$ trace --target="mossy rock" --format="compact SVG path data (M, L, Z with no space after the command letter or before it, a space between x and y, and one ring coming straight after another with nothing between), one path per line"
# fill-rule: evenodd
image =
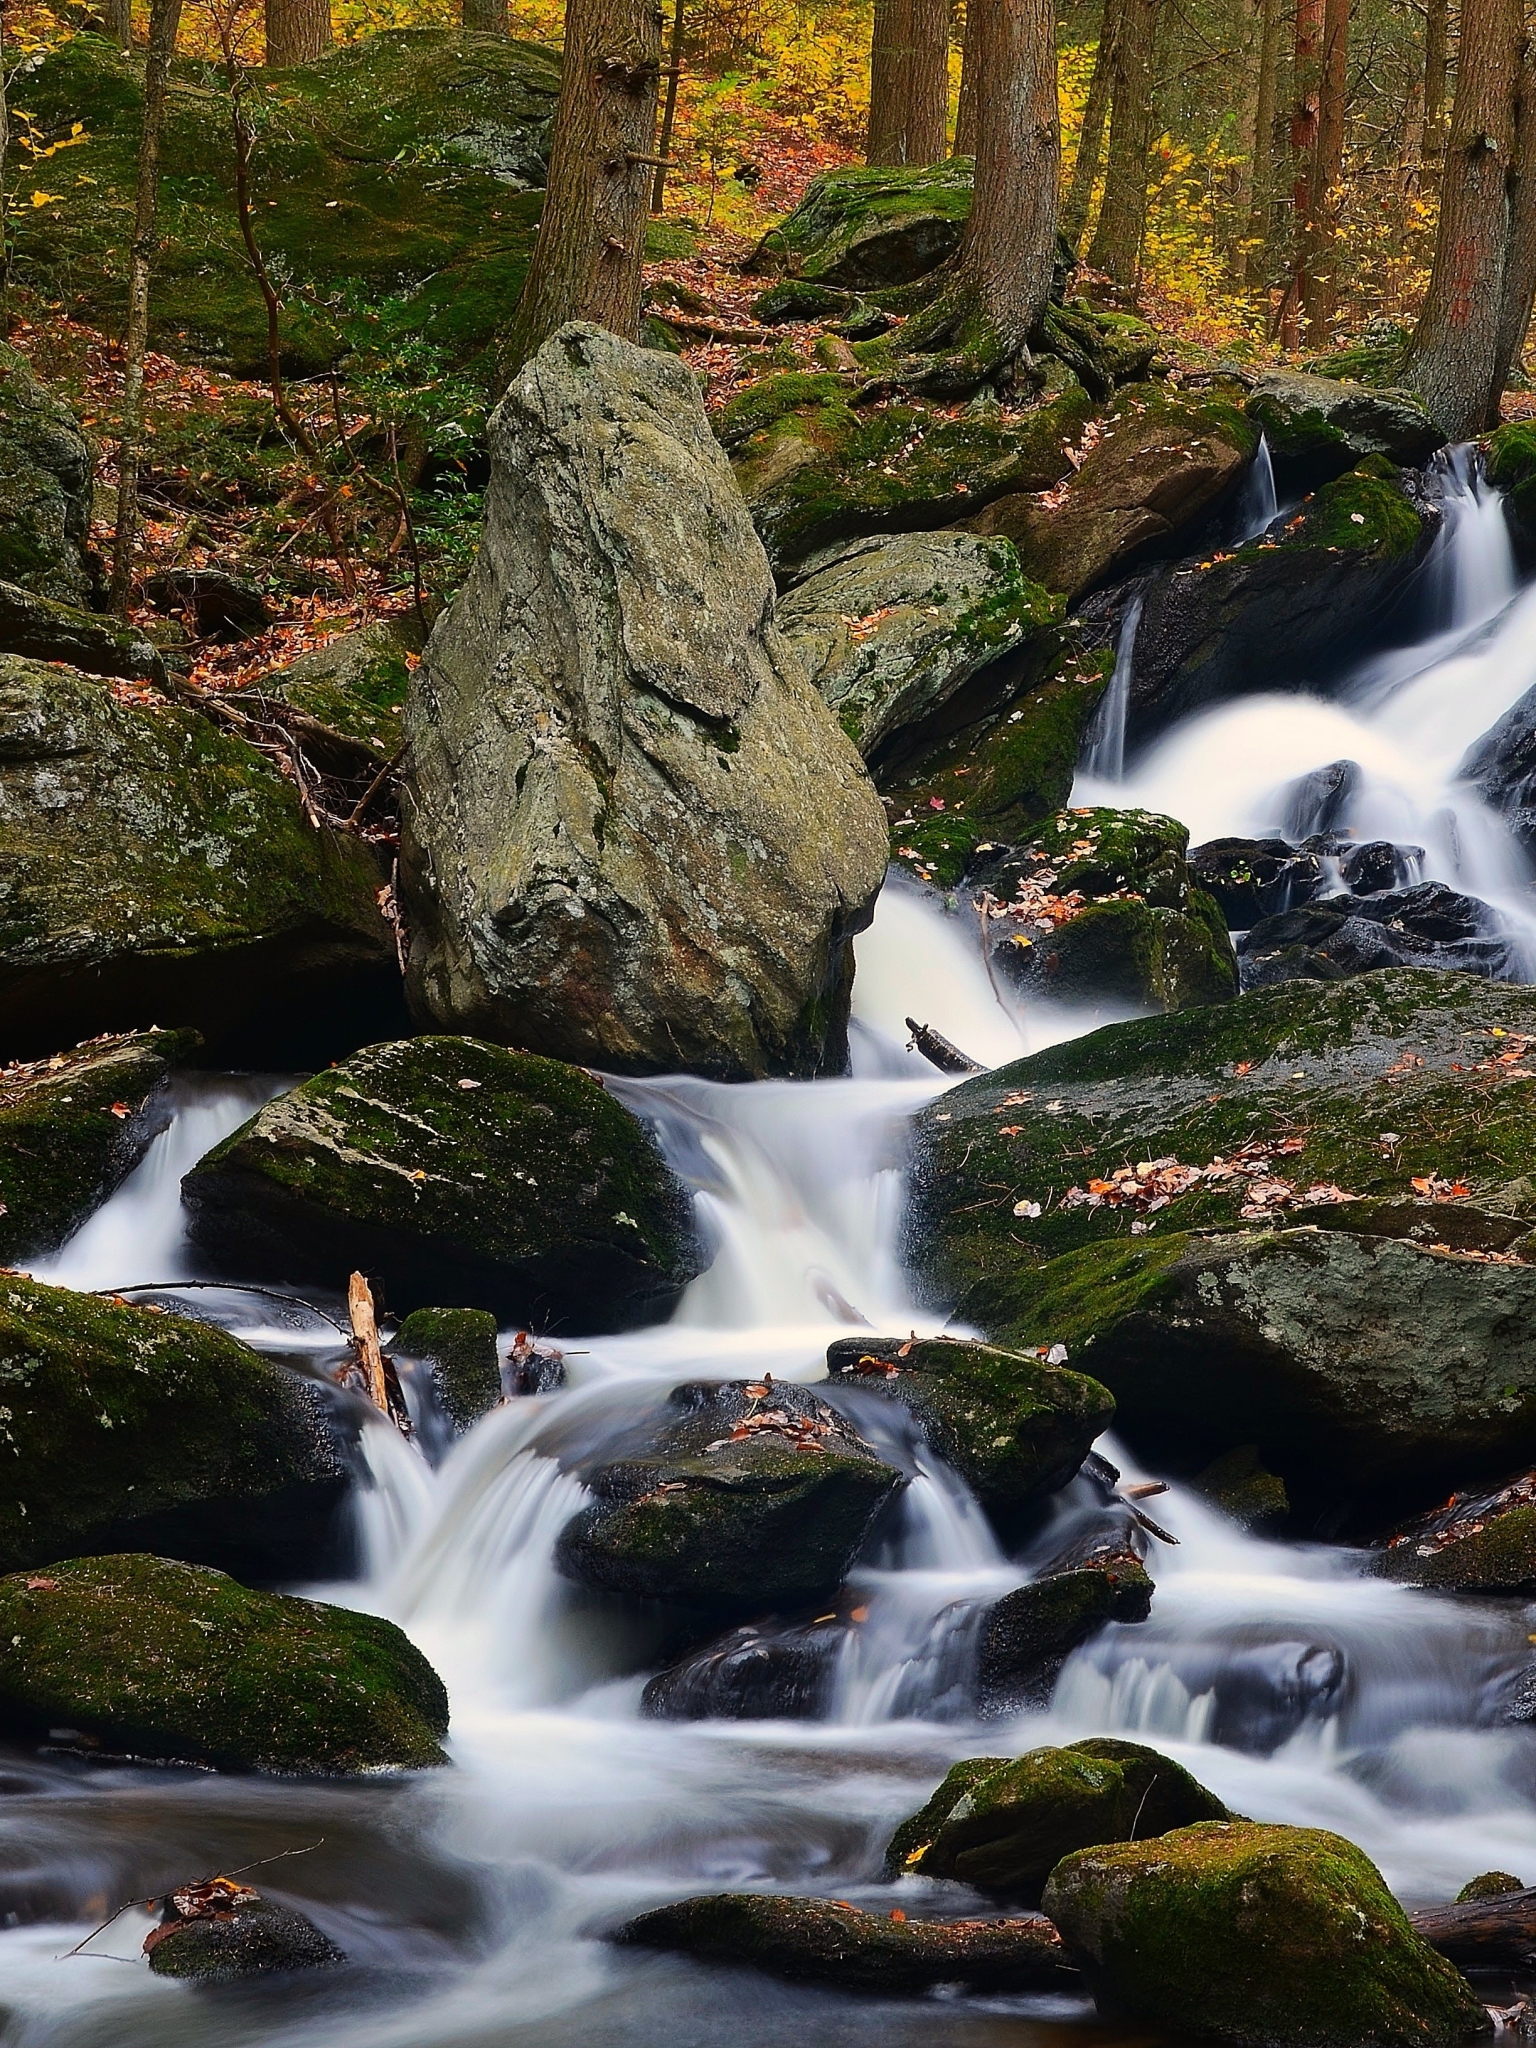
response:
M0 1460L11 1476L0 1502L0 1565L13 1572L94 1549L154 1549L258 1578L315 1577L340 1567L338 1512L347 1493L347 1477L324 1393L209 1324L0 1275Z
M49 1059L0 1070L0 1261L10 1262L57 1248L139 1161L155 1133L154 1102L172 1066L190 1056L199 1044L194 1032L152 1032L89 1042Z
M295 789L260 753L191 710L120 703L104 683L69 670L0 655L0 1051L27 1056L102 1030L136 1028L144 1020L194 1028L224 1057L332 1056L367 1011L386 1021L400 1001L394 940L375 899L384 878L374 854L358 840L311 827Z
M553 1317L591 1331L659 1318L704 1264L688 1193L667 1166L649 1129L584 1069L467 1038L432 1036L369 1047L276 1100L199 1162L183 1183L193 1237L231 1273L341 1285L354 1267L378 1276L393 1310L438 1305L487 1308L537 1326Z
M1526 1889L1519 1878L1505 1872L1486 1872L1470 1880L1457 1894L1455 1904L1472 1903L1515 1893Z
M1386 316L1378 316L1367 322L1356 338L1317 357L1305 360L1300 367L1308 375L1364 385L1376 389L1386 387L1396 396L1412 334L1411 327Z
M1485 446L1485 474L1488 482L1503 492L1506 517L1523 557L1528 561L1536 545L1536 420L1516 420L1499 427L1489 438Z
M289 369L310 374L333 363L346 345L337 318L358 298L378 310L382 333L431 343L460 365L484 361L519 292L535 236L559 71L556 53L503 38L419 27L387 30L338 47L312 64L249 78L244 103L257 135L252 182L256 230L267 263L286 285L281 341ZM62 140L79 121L86 137L64 154L12 166L17 193L14 276L92 325L119 332L127 294L123 210L132 208L143 69L104 38L86 33L55 47L26 78L26 106L46 141ZM216 66L179 61L168 104L160 187L161 250L150 304L154 345L246 375L265 375L267 315L240 241L233 199L228 102ZM32 204L34 191L58 196Z
M1219 1822L1185 1828L1160 1839L1086 1848L1059 1864L1046 1888L1044 1905L1080 1961L1103 2010L1181 2038L1247 2048L1443 2048L1489 2036L1492 2024L1482 2002L1456 1969L1419 1938L1369 1859L1343 1837L1317 1829Z
M1528 1596L1536 1590L1536 1506L1520 1496L1527 1490L1517 1485L1509 1495L1467 1500L1459 1498L1394 1537L1373 1559L1375 1572L1400 1583L1447 1591Z
M402 713L410 671L407 655L420 655L426 637L413 614L376 622L344 634L300 656L288 668L260 678L252 693L276 698L340 733L375 749L382 761L394 759L403 745Z
M275 1900L249 1894L211 1912L182 1919L168 1903L148 1951L149 1971L157 1976L206 1983L221 1983L301 1969L331 1966L345 1960L343 1952L302 1913Z
M238 1770L320 1775L417 1768L447 1762L439 1743L448 1726L448 1697L435 1671L395 1625L379 1616L246 1588L217 1570L136 1554L87 1557L0 1579L0 1725L10 1737L62 1739L55 1731L66 1727L79 1748Z
M1006 493L1047 489L1071 470L1062 444L1074 440L1093 410L1091 402L1076 381L1061 395L1014 416L983 408L954 417L922 403L893 403L854 410L851 380L831 374L790 371L738 393L716 418L716 433L731 451L733 466L776 574L785 577L819 549L866 534L920 531L953 523Z
M1320 376L1278 367L1260 376L1246 405L1248 416L1265 435L1278 478L1286 490L1310 489L1350 469L1367 456L1380 456L1396 464L1421 468L1446 440L1412 392L1374 389L1339 376Z
M456 1430L462 1432L499 1403L503 1393L498 1354L498 1330L495 1316L485 1310L420 1308L405 1318L390 1343L392 1354L427 1364L438 1401Z
M1113 1402L1106 1390L1090 1379L1033 1357L959 1339L837 1339L826 1353L831 1383L868 1388L911 1409L933 1451L962 1476L1001 1533L1015 1534L1030 1507L1071 1480L1094 1441L1113 1420Z
M972 203L973 161L968 157L933 166L856 166L823 173L812 182L798 206L764 235L745 264L749 272L776 273L829 287L858 290L901 285L928 274L956 249Z
M1223 1513L1245 1528L1265 1528L1285 1523L1291 1506L1284 1481L1263 1466L1256 1445L1248 1444L1221 1454L1191 1480L1192 1487Z
M900 1842L903 1869L921 1875L957 1879L991 1895L1037 1904L1050 1873L1064 1856L1095 1844L1149 1839L1196 1822L1226 1820L1227 1808L1181 1767L1151 1748L1111 1738L1092 1738L1061 1748L1044 1746L1011 1760L973 1759L955 1767L923 1810L902 1825L887 1854L888 1868Z
M89 548L94 454L71 410L35 376L23 354L0 342L0 579L36 596L78 609L101 595L101 566Z
M878 1511L905 1482L840 1415L813 1393L792 1384L690 1383L673 1389L659 1413L636 1426L628 1445L582 1474L597 1500L567 1523L556 1544L556 1563L561 1573L599 1591L681 1609L703 1626L775 1611L809 1610L835 1593Z
M976 1686L977 1711L986 1718L1047 1707L1057 1678L1069 1654L1110 1623L1135 1624L1148 1619L1154 1587L1139 1559L1123 1553L1031 1581L993 1604L987 1613L980 1640Z
M50 662L62 662L94 675L115 676L164 685L167 676L159 649L139 630L28 590L15 583L0 581L0 650Z

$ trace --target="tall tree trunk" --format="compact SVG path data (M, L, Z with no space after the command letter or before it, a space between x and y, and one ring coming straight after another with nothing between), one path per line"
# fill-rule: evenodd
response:
M1444 112L1448 38L1448 0L1427 0L1423 76L1423 167L1432 174L1438 171L1445 147Z
M974 155L976 144L976 113L979 94L979 65L974 28L977 8L967 0L963 37L961 80L959 90L952 152L955 157Z
M108 0L104 11L109 34L125 53L132 50L131 8L129 0Z
M462 26L467 31L506 36L510 33L507 0L462 0Z
M1256 134L1263 30L1263 0L1241 0L1241 11L1245 19L1242 54L1242 87L1239 132L1244 147L1238 161L1232 195L1232 223L1228 244L1228 269L1234 281L1242 282L1242 247L1250 211L1256 152L1253 145Z
M668 55L665 96L657 148L657 162L650 201L652 213L662 213L667 171L675 124L685 36L685 0L673 0L673 15Z
M1280 330L1284 345L1294 349L1300 342L1299 320L1304 290L1305 263L1311 247L1311 218L1320 113L1324 0L1296 0L1295 18L1292 108L1289 129L1292 178L1292 234L1291 273L1282 307Z
M1268 274L1268 258L1273 227L1275 155L1274 132L1278 95L1279 57L1282 23L1281 0L1263 0L1249 191L1250 199L1241 276L1250 290L1263 284Z
M871 92L866 161L871 164L932 164L944 158L947 135L950 0L875 0L871 55Z
M265 62L269 68L284 68L309 62L321 56L334 45L329 0L265 0Z
M593 321L633 341L639 337L642 263L661 54L661 13L654 0L568 0L562 78L554 125L547 187L537 244L501 359L504 383L561 326L572 320Z
M1349 0L1325 0L1316 130L1303 241L1299 253L1300 294L1309 345L1319 349L1327 346L1336 293L1335 250L1339 188L1342 177L1347 83L1347 51Z
M1112 79L1113 103L1103 199L1087 261L1122 286L1133 286L1137 278L1146 223L1148 160L1153 131L1154 55L1160 0L1120 0Z
M1407 354L1403 381L1416 391L1442 430L1458 441L1482 431L1497 403L1497 375L1510 232L1509 173L1513 164L1523 24L1519 0L1464 0L1456 84L1445 158L1434 260L1426 299Z
M1536 298L1536 43L1527 37L1519 75L1514 163L1509 183L1510 205L1509 237L1501 292L1498 334L1487 424L1493 426L1512 370L1519 360Z
M1061 223L1064 234L1076 250L1085 231L1103 151L1104 134L1110 103L1120 0L1103 0L1097 49L1084 110L1079 145Z
M118 450L119 479L111 586L111 609L126 617L132 587L133 557L138 525L138 476L143 427L144 362L147 349L150 280L156 251L159 166L169 73L181 15L182 0L152 0L137 173L134 231L131 243L122 420Z

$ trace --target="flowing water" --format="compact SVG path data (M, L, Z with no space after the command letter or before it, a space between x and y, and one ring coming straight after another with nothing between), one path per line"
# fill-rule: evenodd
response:
M1252 1539L1177 1486L1156 1507L1178 1546L1152 1545L1157 1594L1149 1623L1109 1628L1067 1662L1048 1710L980 1727L967 1715L968 1614L1039 1569L1096 1506L1092 1480L1074 1480L1026 1550L1006 1556L962 1482L903 1430L903 1413L865 1394L860 1426L894 1439L916 1476L854 1573L859 1605L823 1722L676 1723L642 1719L638 1700L659 1648L646 1625L606 1615L553 1570L555 1537L586 1496L567 1468L687 1377L817 1378L835 1336L943 1327L909 1295L898 1253L910 1115L947 1085L904 1046L911 1014L993 1065L1072 1033L1081 1019L1007 1006L988 980L969 923L894 879L859 950L851 1079L732 1088L685 1077L613 1085L655 1128L695 1197L715 1258L666 1325L617 1337L565 1332L568 1387L496 1409L433 1464L381 1419L363 1429L368 1481L357 1500L362 1576L315 1592L396 1618L446 1677L453 1703L452 1771L349 1785L246 1779L13 1754L0 1769L0 2036L9 2048L688 2048L772 2048L803 2041L861 2048L1033 2048L1112 2039L1075 1998L864 2000L610 1949L592 1934L645 1907L701 1889L765 1885L922 1910L943 1895L920 1879L876 1885L884 1838L957 1757L1112 1731L1152 1740L1247 1815L1335 1827L1365 1847L1405 1899L1440 1899L1489 1866L1536 1880L1536 1734L1495 1724L1494 1701L1531 1655L1533 1617L1517 1602L1458 1602L1369 1580L1350 1552ZM1344 697L1274 696L1223 707L1168 738L1114 790L1189 816L1199 833L1257 828L1282 777L1348 752L1368 768L1367 801L1420 831L1431 866L1445 857L1427 822L1451 802L1481 883L1511 849L1449 781L1462 748L1536 676L1534 594L1517 595L1485 502L1466 475L1436 564L1449 620L1419 649L1376 664ZM336 1351L335 1307L208 1285L181 1233L179 1175L280 1085L276 1078L228 1077L179 1083L169 1122L136 1172L40 1274L69 1287L147 1286L277 1353ZM150 1978L136 1958L148 1916L131 1910L77 1958L58 1959L123 1899L298 1849L255 1880L303 1905L354 1961L310 1981L197 1993ZM1100 1447L1133 1477L1145 1476L1111 1441Z

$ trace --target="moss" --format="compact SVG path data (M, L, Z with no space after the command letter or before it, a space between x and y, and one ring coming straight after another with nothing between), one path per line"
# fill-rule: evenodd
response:
M1303 546L1370 553L1382 559L1399 559L1416 552L1423 534L1422 516L1403 490L1397 471L1382 457L1368 457L1364 463L1319 490L1305 506L1299 538Z
M470 1309L423 1308L415 1311L402 1322L391 1342L391 1350L405 1358L423 1360L428 1364L437 1395L454 1426L462 1431L497 1404L503 1395L497 1349L498 1331L495 1317L488 1312Z
M732 448L786 416L810 408L830 408L836 413L836 429L849 432L858 423L847 403L851 388L846 378L834 373L791 371L768 377L737 392L714 417L714 431L724 447Z
M1504 493L1506 515L1527 548L1536 532L1536 421L1520 420L1507 423L1491 435L1486 444L1486 473L1488 481Z
M53 1565L46 1573L0 1578L0 1723L9 1735L44 1736L63 1724L84 1747L230 1768L303 1773L339 1773L442 1764L448 1700L437 1674L397 1627L381 1617L246 1588L218 1572L150 1556L89 1557Z
M99 565L89 555L90 488L93 463L89 446L69 409L35 377L24 355L0 342L0 579L47 599L77 607L90 604L100 579Z
M817 284L810 280L792 277L783 279L760 294L751 309L755 319L772 322L832 319L849 310L854 302L852 295Z
M1487 2011L1459 1973L1416 1935L1372 1864L1352 1843L1322 1830L1226 1822L1193 1826L1148 1842L1088 1848L1062 1862L1045 1890L1045 1908L1081 1959L1094 1989L1132 2020L1181 2037L1257 2048L1444 2048L1488 2034Z
M1379 1554L1376 1564L1379 1574L1402 1583L1446 1590L1491 1593L1529 1593L1536 1589L1536 1506L1519 1506L1490 1516L1484 1526L1439 1547L1424 1549L1410 1537Z
M990 1775L1006 1768L1010 1759L982 1756L967 1758L952 1766L926 1804L900 1824L887 1844L885 1855L885 1875L897 1879L919 1862L956 1805Z
M1455 1903L1471 1903L1524 1890L1524 1886L1519 1878L1503 1872L1486 1872L1472 1879L1458 1892Z
M407 657L420 652L424 637L418 621L409 617L378 622L342 635L296 660L288 669L264 677L256 687L263 694L273 694L336 731L373 747L383 759L394 759L403 745L402 711L410 674Z
M764 236L748 261L749 270L784 273L833 286L854 287L895 285L929 272L956 246L972 200L972 161L963 157L935 167L857 167L826 172L812 182L798 206Z
M1261 1465L1256 1445L1248 1444L1221 1455L1194 1478L1191 1485L1223 1513L1247 1528L1279 1524L1288 1516L1290 1504L1284 1481Z

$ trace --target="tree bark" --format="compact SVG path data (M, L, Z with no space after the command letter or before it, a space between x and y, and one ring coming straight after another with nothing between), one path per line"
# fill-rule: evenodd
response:
M1273 230L1275 154L1274 131L1277 106L1282 12L1280 0L1263 0L1263 6L1249 186L1249 209L1241 274L1244 283L1251 289L1262 284L1268 274L1268 260Z
M944 158L947 135L950 0L875 0L870 73L871 89L866 161L873 165L933 164Z
M1153 131L1154 50L1159 16L1158 0L1120 0L1112 79L1112 109L1103 199L1087 262L1122 286L1134 286L1138 274L1146 222L1148 157Z
M1439 426L1455 441L1480 433L1498 407L1496 390L1505 276L1510 240L1510 178L1513 167L1523 24L1519 0L1464 0L1458 69L1443 175L1435 254L1426 299L1407 354L1403 381L1416 391Z
M1536 42L1527 37L1522 59L1517 94L1514 164L1509 182L1509 237L1501 289L1498 330L1488 424L1494 424L1512 371L1520 358L1536 298Z
M1062 231L1076 250L1085 231L1103 151L1104 134L1110 103L1120 0L1103 0L1098 45L1086 100L1077 156L1062 217Z
M1342 175L1346 109L1349 0L1324 0L1321 61L1318 72L1318 107L1306 217L1299 255L1300 298L1310 345L1318 350L1327 346L1336 293L1335 252L1338 197Z
M510 33L507 0L462 0L462 26L467 31L506 36Z
M309 62L321 56L334 45L329 0L265 0L265 63L270 68L284 68Z
M1324 0L1296 0L1293 75L1293 98L1290 125L1293 206L1291 272L1282 308L1281 337L1287 348L1299 344L1299 317L1305 290L1305 266L1311 246L1311 218L1320 113Z
M1416 1932L1432 1947L1459 1967L1497 1967L1526 1969L1536 1960L1536 1889L1527 1889L1463 1903L1455 1903L1412 1911L1408 1917Z
M652 213L662 213L667 170L674 130L682 64L685 29L685 0L673 0L673 15L669 47L666 90L657 149L658 162L655 171L650 204Z
M130 0L108 0L104 12L110 36L126 54L132 50L131 12Z
M572 320L593 321L633 341L639 336L642 263L661 50L661 14L655 0L568 0L561 88L554 125L548 181L538 241L502 356L503 385L558 328Z
M957 157L974 155L976 144L976 112L979 93L979 64L974 33L976 9L968 0L963 35L961 82L959 88L952 154Z
M156 250L159 166L169 74L181 15L182 0L152 0L137 173L134 231L130 249L128 306L124 350L125 363L121 429L118 447L119 478L110 604L119 617L126 616L132 587L134 550L138 526L138 477L143 428L144 367L148 338L149 289Z
M1427 0L1423 76L1423 133L1422 156L1424 168L1433 172L1438 169L1444 150L1444 110L1448 39L1448 0Z

